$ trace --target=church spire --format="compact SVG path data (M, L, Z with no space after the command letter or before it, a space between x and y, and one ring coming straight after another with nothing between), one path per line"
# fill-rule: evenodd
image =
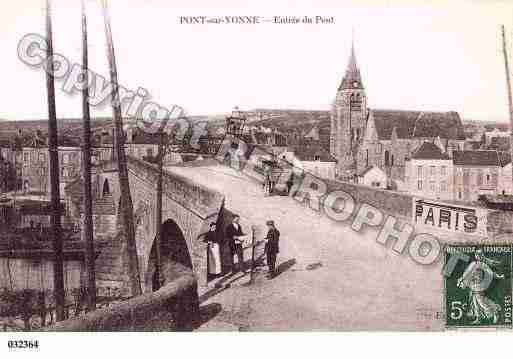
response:
M340 85L338 90L351 89L364 89L359 69L357 64L356 57L354 49L354 40L352 36L351 51L348 64L345 75Z

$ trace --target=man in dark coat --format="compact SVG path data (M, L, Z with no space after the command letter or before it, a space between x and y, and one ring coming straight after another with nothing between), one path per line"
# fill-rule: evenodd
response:
M227 239L230 251L230 255L232 268L232 272L242 271L244 270L243 247L242 248L243 241L239 238L245 235L242 230L241 226L239 222L240 217L238 215L234 215L233 219L231 224L227 226L226 231L226 239ZM237 255L237 264L238 268L235 267L233 260L233 255Z
M279 239L280 233L275 226L274 221L270 220L265 223L268 227L268 232L266 238L265 236L266 241L265 248L267 260L267 264L269 268L269 276L272 277L275 275L275 267L277 254L279 253Z

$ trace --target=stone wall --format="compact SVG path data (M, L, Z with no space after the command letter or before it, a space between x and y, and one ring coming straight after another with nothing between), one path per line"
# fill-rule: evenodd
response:
M351 195L355 202L355 209L352 214L352 217L347 221L352 221L358 211L359 208L363 203L371 205L381 210L384 215L384 220L388 215L394 217L399 220L400 227L404 223L408 223L415 226L412 220L413 203L413 196L409 194L387 190L383 190L371 187L338 181L321 180L328 186L327 193L339 190ZM507 211L491 210L487 209L487 226L488 238L479 238L480 241L513 241L513 212ZM447 236L441 236L440 239L450 241L474 241L478 237L461 234L451 234L454 232L447 232ZM321 203L325 198L321 197Z
M169 322L165 323L166 327L157 329L164 330L192 330L199 315L199 304L196 279L191 271L182 267L180 277L169 277L169 273L164 271L165 282L163 287L158 291L144 294L120 303L111 307L96 310L81 316L60 322L46 329L46 331L118 331L151 330L151 322L156 319L161 322L163 318L170 318Z

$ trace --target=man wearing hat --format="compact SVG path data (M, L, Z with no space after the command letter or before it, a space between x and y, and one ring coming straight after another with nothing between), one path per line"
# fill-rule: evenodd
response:
M226 237L229 245L231 257L231 262L232 272L235 273L238 271L244 271L243 245L244 242L243 237L247 236L243 232L240 224L239 223L240 216L235 214L233 217L231 224L227 226L226 231ZM233 260L233 255L237 256L237 262L238 267L235 267Z
M275 275L275 266L277 254L279 253L279 240L280 232L276 228L273 220L269 220L265 223L268 227L268 232L265 238L266 241L265 248L267 263L269 270L269 276L272 277Z

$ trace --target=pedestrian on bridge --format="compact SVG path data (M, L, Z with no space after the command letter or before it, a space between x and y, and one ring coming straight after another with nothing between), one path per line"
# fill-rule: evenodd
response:
M271 181L270 174L268 173L266 173L266 175L264 183L264 188L266 196L271 194Z
M207 264L208 274L211 278L221 274L221 266L220 247L218 242L217 231L216 232L217 227L215 222L211 222L209 230L206 234L204 240L207 244Z
M232 222L226 229L226 237L229 245L232 271L234 274L238 271L244 271L243 245L244 242L243 237L246 236L243 232L240 223L239 225L240 216L235 214L233 217ZM237 257L237 267L236 267L233 259L235 254Z
M276 275L275 269L276 259L279 252L279 240L280 234L279 230L275 226L274 220L267 220L266 224L268 228L268 232L265 238L266 242L265 244L265 248L267 263L269 270L268 274L270 279Z
M291 171L291 173L286 182L287 190L287 195L290 195L291 189L294 183L294 175Z

